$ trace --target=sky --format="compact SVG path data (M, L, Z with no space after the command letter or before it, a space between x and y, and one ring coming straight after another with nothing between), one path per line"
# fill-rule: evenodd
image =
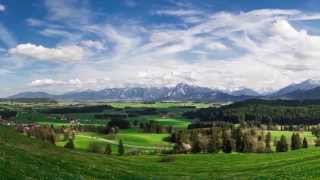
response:
M269 92L279 89L292 83L296 83L309 79L320 80L320 6L318 0L261 0L257 1L247 0L61 0L0 0L0 84L0 98L24 91L43 91L58 94L70 91L93 90L115 87L139 86L144 87L172 86L178 83L184 83L230 91L248 87L260 92Z

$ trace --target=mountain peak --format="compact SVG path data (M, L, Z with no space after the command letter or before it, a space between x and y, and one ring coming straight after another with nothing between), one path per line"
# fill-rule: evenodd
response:
M273 96L279 96L294 92L294 91L298 91L300 90L304 91L313 89L320 86L320 80L306 79L308 80L301 81L303 82L295 83L291 84L281 89L274 93L273 92Z

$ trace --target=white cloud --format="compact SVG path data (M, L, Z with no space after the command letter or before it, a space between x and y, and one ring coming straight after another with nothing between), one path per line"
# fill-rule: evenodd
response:
M90 89L105 88L108 82L109 82L109 78L105 77L106 78L96 78L98 79L93 78L89 78L81 79L77 78L66 80L57 80L48 78L46 79L37 79L32 81L29 85L30 88L34 88L55 89L56 87L60 87L60 91L59 92L71 91L78 90L85 90Z
M87 47L92 48L99 50L101 50L105 49L105 48L102 42L98 41L88 40L82 40L80 43L80 45Z
M61 67L56 73L56 77L48 80L39 80L33 84L44 84L58 90L60 86L64 86L84 89L111 86L118 86L130 84L134 84L154 86L173 85L180 82L191 82L198 85L228 90L246 87L261 91L270 91L294 82L298 82L309 78L320 79L320 44L319 35L311 34L294 23L312 19L320 19L320 14L305 13L298 10L264 9L238 13L220 12L209 14L203 14L200 19L197 11L180 11L174 12L166 11L158 14L177 16L183 19L181 26L166 24L162 26L149 26L137 23L136 24L124 23L123 27L115 26L108 24L95 24L88 27L85 35L91 35L100 41L84 39L72 42L87 49L98 49L107 48L109 51L97 51L92 60L70 66ZM28 53L19 53L25 56L37 56L28 49ZM66 77L79 80L73 85ZM108 81L103 81L98 77L109 77ZM33 45L33 49L39 49L39 46ZM55 52L62 47L51 49ZM51 80L56 78L62 80Z
M42 60L64 61L77 61L81 60L85 57L85 53L84 49L78 46L66 46L54 48L48 48L40 45L36 45L28 43L26 44L20 44L18 45L14 48L9 49L9 54L14 55L32 58Z
M35 80L30 83L31 86L45 86L60 85L65 84L65 82L64 81L60 81L49 79L38 79L40 80Z
M52 37L58 36L65 37L71 37L75 35L71 33L66 31L57 29L46 28L42 30L41 29L40 34L41 34L45 36Z
M6 10L6 7L2 4L0 4L0 12L2 12Z
M88 23L91 16L90 17L91 12L86 8L81 6L84 2L80 0L67 0L69 1L61 0L53 0L55 1L49 0L45 0L45 6L47 7L49 14L48 12L48 17L50 20L57 21L61 23L65 23L67 25L72 25L70 26L79 25L84 25Z
M159 10L154 13L155 14L159 15L174 16L187 16L202 15L203 13L203 12L195 10L189 10L181 9L175 10L177 9L173 9L171 10Z

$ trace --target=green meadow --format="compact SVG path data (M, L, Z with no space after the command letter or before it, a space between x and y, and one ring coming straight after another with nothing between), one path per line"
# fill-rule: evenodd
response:
M4 127L0 127L0 176L9 179L41 179L44 177L49 177L53 179L317 179L320 175L320 149L313 147L308 149L304 149L282 153L259 154L255 153L242 154L240 153L226 154L222 153L214 154L200 154L174 155L176 162L161 162L162 156L157 155L123 156L98 154L90 153L84 151L70 150L45 143L35 139L29 138L10 129Z
M108 134L99 132L77 131L74 140L75 149L71 150L64 148L66 141L62 141L64 135L59 133L55 146L16 132L12 129L0 126L0 177L7 179L42 179L47 176L53 179L171 179L299 179L315 179L320 176L320 148L314 146L315 137L309 132L299 132L302 138L306 137L310 146L308 149L290 150L284 153L236 153L226 154L222 152L215 154L177 154L167 155L156 153L162 150L172 149L174 144L167 141L171 133L147 133L139 127L139 123L144 123L155 120L160 125L166 127L170 126L177 130L188 128L191 121L182 116L183 112L194 110L198 108L211 106L211 104L201 103L158 102L154 103L120 102L107 103L116 108L97 113L78 113L68 114L79 121L83 125L90 125L105 127L110 119L96 119L95 114L121 114L126 113L128 109L141 111L145 108L156 108L160 113L126 117L131 124L129 129L120 129L116 134ZM18 112L17 122L21 123L36 122L42 125L52 125L56 128L64 127L68 128L71 124L67 121L59 119L60 115L40 113L41 111L52 106L37 106L38 111L23 110ZM101 148L111 144L112 154L94 153L90 152L91 144L98 144ZM270 131L272 135L272 142L280 139L281 135L285 135L289 144L293 131ZM144 152L138 155L128 155L118 156L118 144L121 139L126 152ZM15 104L10 107L13 109L22 109ZM173 158L172 162L162 161L166 158ZM63 107L68 105L59 105L55 107ZM164 116L162 112L167 112Z

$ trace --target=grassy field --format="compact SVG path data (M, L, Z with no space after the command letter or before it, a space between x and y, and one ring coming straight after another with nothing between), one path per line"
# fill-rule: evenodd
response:
M49 177L53 179L151 179L152 177L156 179L317 179L320 175L320 149L314 148L293 151L285 153L255 154L225 154L221 153L213 155L209 154L185 155L176 155L176 162L160 162L161 156L155 155L131 156L111 156L89 153L81 151L73 151L47 144L24 136L6 128L0 127L0 177L7 179L42 179L45 177Z
M164 140L169 134L161 134L143 133L136 125L129 129L122 130L115 136L90 132L78 132L74 141L76 150L70 150L63 148L66 142L57 142L56 146L44 143L32 138L27 137L7 128L0 126L0 179L42 179L47 176L53 179L173 179L295 179L315 179L320 177L320 148L312 146L308 149L295 150L284 153L237 153L225 154L221 152L217 154L188 154L172 155L176 159L172 162L160 162L164 155L117 156L117 146L120 139L124 142L125 152L136 150L149 152L163 148L171 148L173 145ZM145 122L150 120L154 120L165 126L172 126L176 128L187 128L190 122L180 115L190 109L186 106L207 107L211 104L189 102L185 103L173 102L140 103L134 102L108 103L117 108L133 107L132 108L154 107L160 110L166 110L168 114L143 115L135 117L128 117L129 121ZM36 121L42 124L52 124L56 126L68 126L69 124L45 114L37 113L26 113L22 111L17 118L18 122ZM107 120L99 120L94 117L95 113L71 114L83 124L105 125ZM113 155L89 153L88 149L91 143L95 143L105 146L111 143ZM289 144L293 131L271 131L273 139L279 140L282 134L286 136ZM310 145L314 144L315 137L309 132L300 132L300 137L306 137ZM115 113L120 111L111 109L102 113ZM124 109L120 112L124 112L128 109Z
M157 119L152 119L158 122L162 125L167 126L171 126L177 128L187 128L188 126L191 122L186 120L171 118L155 118Z
M107 144L111 144L112 146L113 152L117 152L117 146L120 139L123 141L124 145L127 150L134 149L149 150L153 150L166 147L171 147L170 143L164 141L164 137L165 138L169 136L169 134L149 134L133 131L128 131L124 132L119 132L115 137L91 132L85 132L77 133L75 140L74 139L75 148L81 150L88 150L89 145L92 143L96 143L101 144L105 146ZM57 146L63 147L66 143L67 142L63 141L57 143Z

